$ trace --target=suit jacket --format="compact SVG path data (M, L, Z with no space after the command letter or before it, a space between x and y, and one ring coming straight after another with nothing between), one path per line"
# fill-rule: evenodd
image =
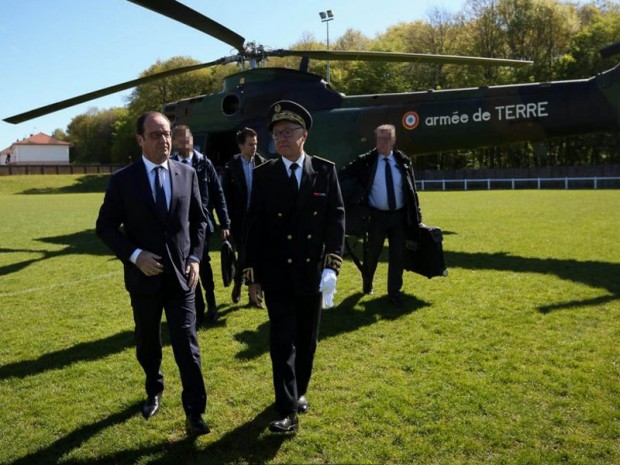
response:
M313 294L318 292L322 270L327 267L339 270L344 243L344 208L335 167L332 162L305 154L301 182L297 197L292 196L287 171L281 158L269 160L254 170L250 207L248 213L245 238L247 259L244 274L246 281L260 283L265 291L299 295Z
M215 219L213 213L214 208L217 213L220 225L224 229L230 229L230 222L223 190L220 181L219 177L212 162L205 156L194 149L192 160L192 166L196 171L198 175L198 181L204 212L207 218L207 234L212 234L215 230ZM180 161L179 153L175 153L171 155L170 159Z
M340 170L339 176L342 183L346 188L345 196L347 207L360 204L368 206L368 200L376 172L379 157L378 150L374 149L369 152L361 155ZM406 223L410 231L417 231L422 220L422 214L420 209L413 167L409 158L401 151L393 149L393 155L403 178L403 191L406 213Z
M139 248L163 256L164 271L175 276L182 289L188 290L185 274L186 262L190 256L202 257L206 220L202 206L196 171L190 167L174 161L169 161L171 189L171 198L168 214L165 219L158 216L145 165L140 157L140 160L113 174L110 178L96 224L96 233L124 264L125 287L131 293L149 294L158 290L162 282L162 275L147 277L129 259L135 250Z
M248 206L248 198L246 178L243 167L242 154L237 154L226 164L223 177L223 189L231 224L231 231L234 237L237 241L242 240L244 227ZM267 160L257 153L254 159L255 167L259 166Z

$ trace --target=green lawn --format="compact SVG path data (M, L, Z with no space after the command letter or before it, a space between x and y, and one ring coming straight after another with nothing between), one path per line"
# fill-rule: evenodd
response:
M185 438L179 376L167 343L163 368L167 381L162 412L146 423L140 415L144 378L134 355L131 308L123 286L121 265L94 236L94 224L102 198L105 176L47 176L0 177L0 464L239 464L270 463L515 464L619 464L620 452L620 191L513 191L420 193L425 224L442 226L449 277L429 280L413 274L405 275L406 309L392 309L385 298L386 263L380 263L373 296L361 295L361 277L349 259L339 278L335 307L324 312L313 380L308 395L311 405L296 436L274 436L265 428L274 417L266 312L230 303L230 288L221 287L218 252L213 253L222 318L215 326L199 330L205 378L209 395L206 419L213 432L194 441Z

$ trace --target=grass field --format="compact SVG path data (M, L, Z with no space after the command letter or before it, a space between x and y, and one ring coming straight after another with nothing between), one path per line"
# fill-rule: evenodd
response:
M0 178L0 464L252 464L256 463L525 464L620 464L620 191L515 191L420 193L425 223L443 227L449 277L429 280L413 274L405 275L406 309L392 309L385 298L386 263L380 263L373 296L362 295L360 275L348 259L340 276L335 307L324 312L314 377L308 395L312 410L302 417L299 434L285 437L270 434L265 427L274 416L266 312L230 303L230 288L221 287L218 253L213 254L222 316L217 325L199 330L205 378L209 395L206 419L213 432L193 442L185 438L179 378L169 345L165 347L163 368L167 381L162 412L146 423L141 416L143 375L134 355L131 308L123 286L121 267L94 235L94 224L103 194L104 176L21 176Z

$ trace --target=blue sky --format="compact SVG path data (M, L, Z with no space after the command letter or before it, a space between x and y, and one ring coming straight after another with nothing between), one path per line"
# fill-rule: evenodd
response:
M0 0L0 68L2 72L0 91L0 119L60 100L139 77L140 73L159 60L165 60L178 55L188 56L206 62L231 54L231 47L207 35L124 0ZM371 38L397 23L427 18L432 8L440 8L454 14L462 9L465 0L319 0L311 1L245 0L228 1L182 0L185 4L243 36L248 41L255 41L273 48L285 48L300 40L304 35L311 34L318 40L326 40L326 25L320 21L319 11L332 9L335 17L329 24L330 42L350 28L359 29ZM38 132L50 134L57 128L65 129L73 117L93 107L106 108L125 105L129 90L16 125L0 122L0 150L17 140Z

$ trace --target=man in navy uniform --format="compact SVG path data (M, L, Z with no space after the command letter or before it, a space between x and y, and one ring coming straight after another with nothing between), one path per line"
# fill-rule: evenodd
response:
M200 281L196 288L196 324L201 325L205 317L205 299L202 294L201 283L204 288L207 309L206 318L208 322L215 322L219 316L215 296L215 286L209 253L210 237L215 231L215 220L212 212L215 208L220 223L222 238L226 239L229 235L230 223L223 191L215 168L208 158L193 148L193 136L189 127L185 125L178 125L173 130L173 153L170 158L193 167L197 173L200 192L202 200L204 213L207 218L207 227L205 233L205 241L200 270Z
M394 125L384 124L375 129L376 147L369 152L361 155L342 169L340 175L342 180L352 180L360 186L363 191L362 202L370 207L371 212L368 227L368 242L365 260L363 291L367 294L373 294L373 279L386 236L389 244L389 255L387 288L389 301L396 306L403 306L401 291L403 283L404 258L407 233L415 233L422 224L422 215L420 210L413 169L411 161L404 153L395 148L396 138Z
M331 306L344 245L344 207L335 167L332 162L305 153L304 145L312 125L312 117L304 107L292 101L278 101L269 110L269 125L279 158L269 160L255 169L246 232L246 265L244 277L249 286L250 299L256 304L260 305L263 292L270 322L270 353L272 362L275 404L280 417L268 426L272 432L292 432L298 429L298 413L305 413L309 407L306 396L318 340L321 306Z
M231 222L231 238L237 257L237 264L231 296L233 303L238 303L240 299L242 282L242 272L245 260L245 249L243 239L243 235L250 198L253 176L253 169L265 162L265 158L257 153L257 133L253 129L245 127L236 133L236 138L240 153L234 156L225 166L222 182L228 211Z

